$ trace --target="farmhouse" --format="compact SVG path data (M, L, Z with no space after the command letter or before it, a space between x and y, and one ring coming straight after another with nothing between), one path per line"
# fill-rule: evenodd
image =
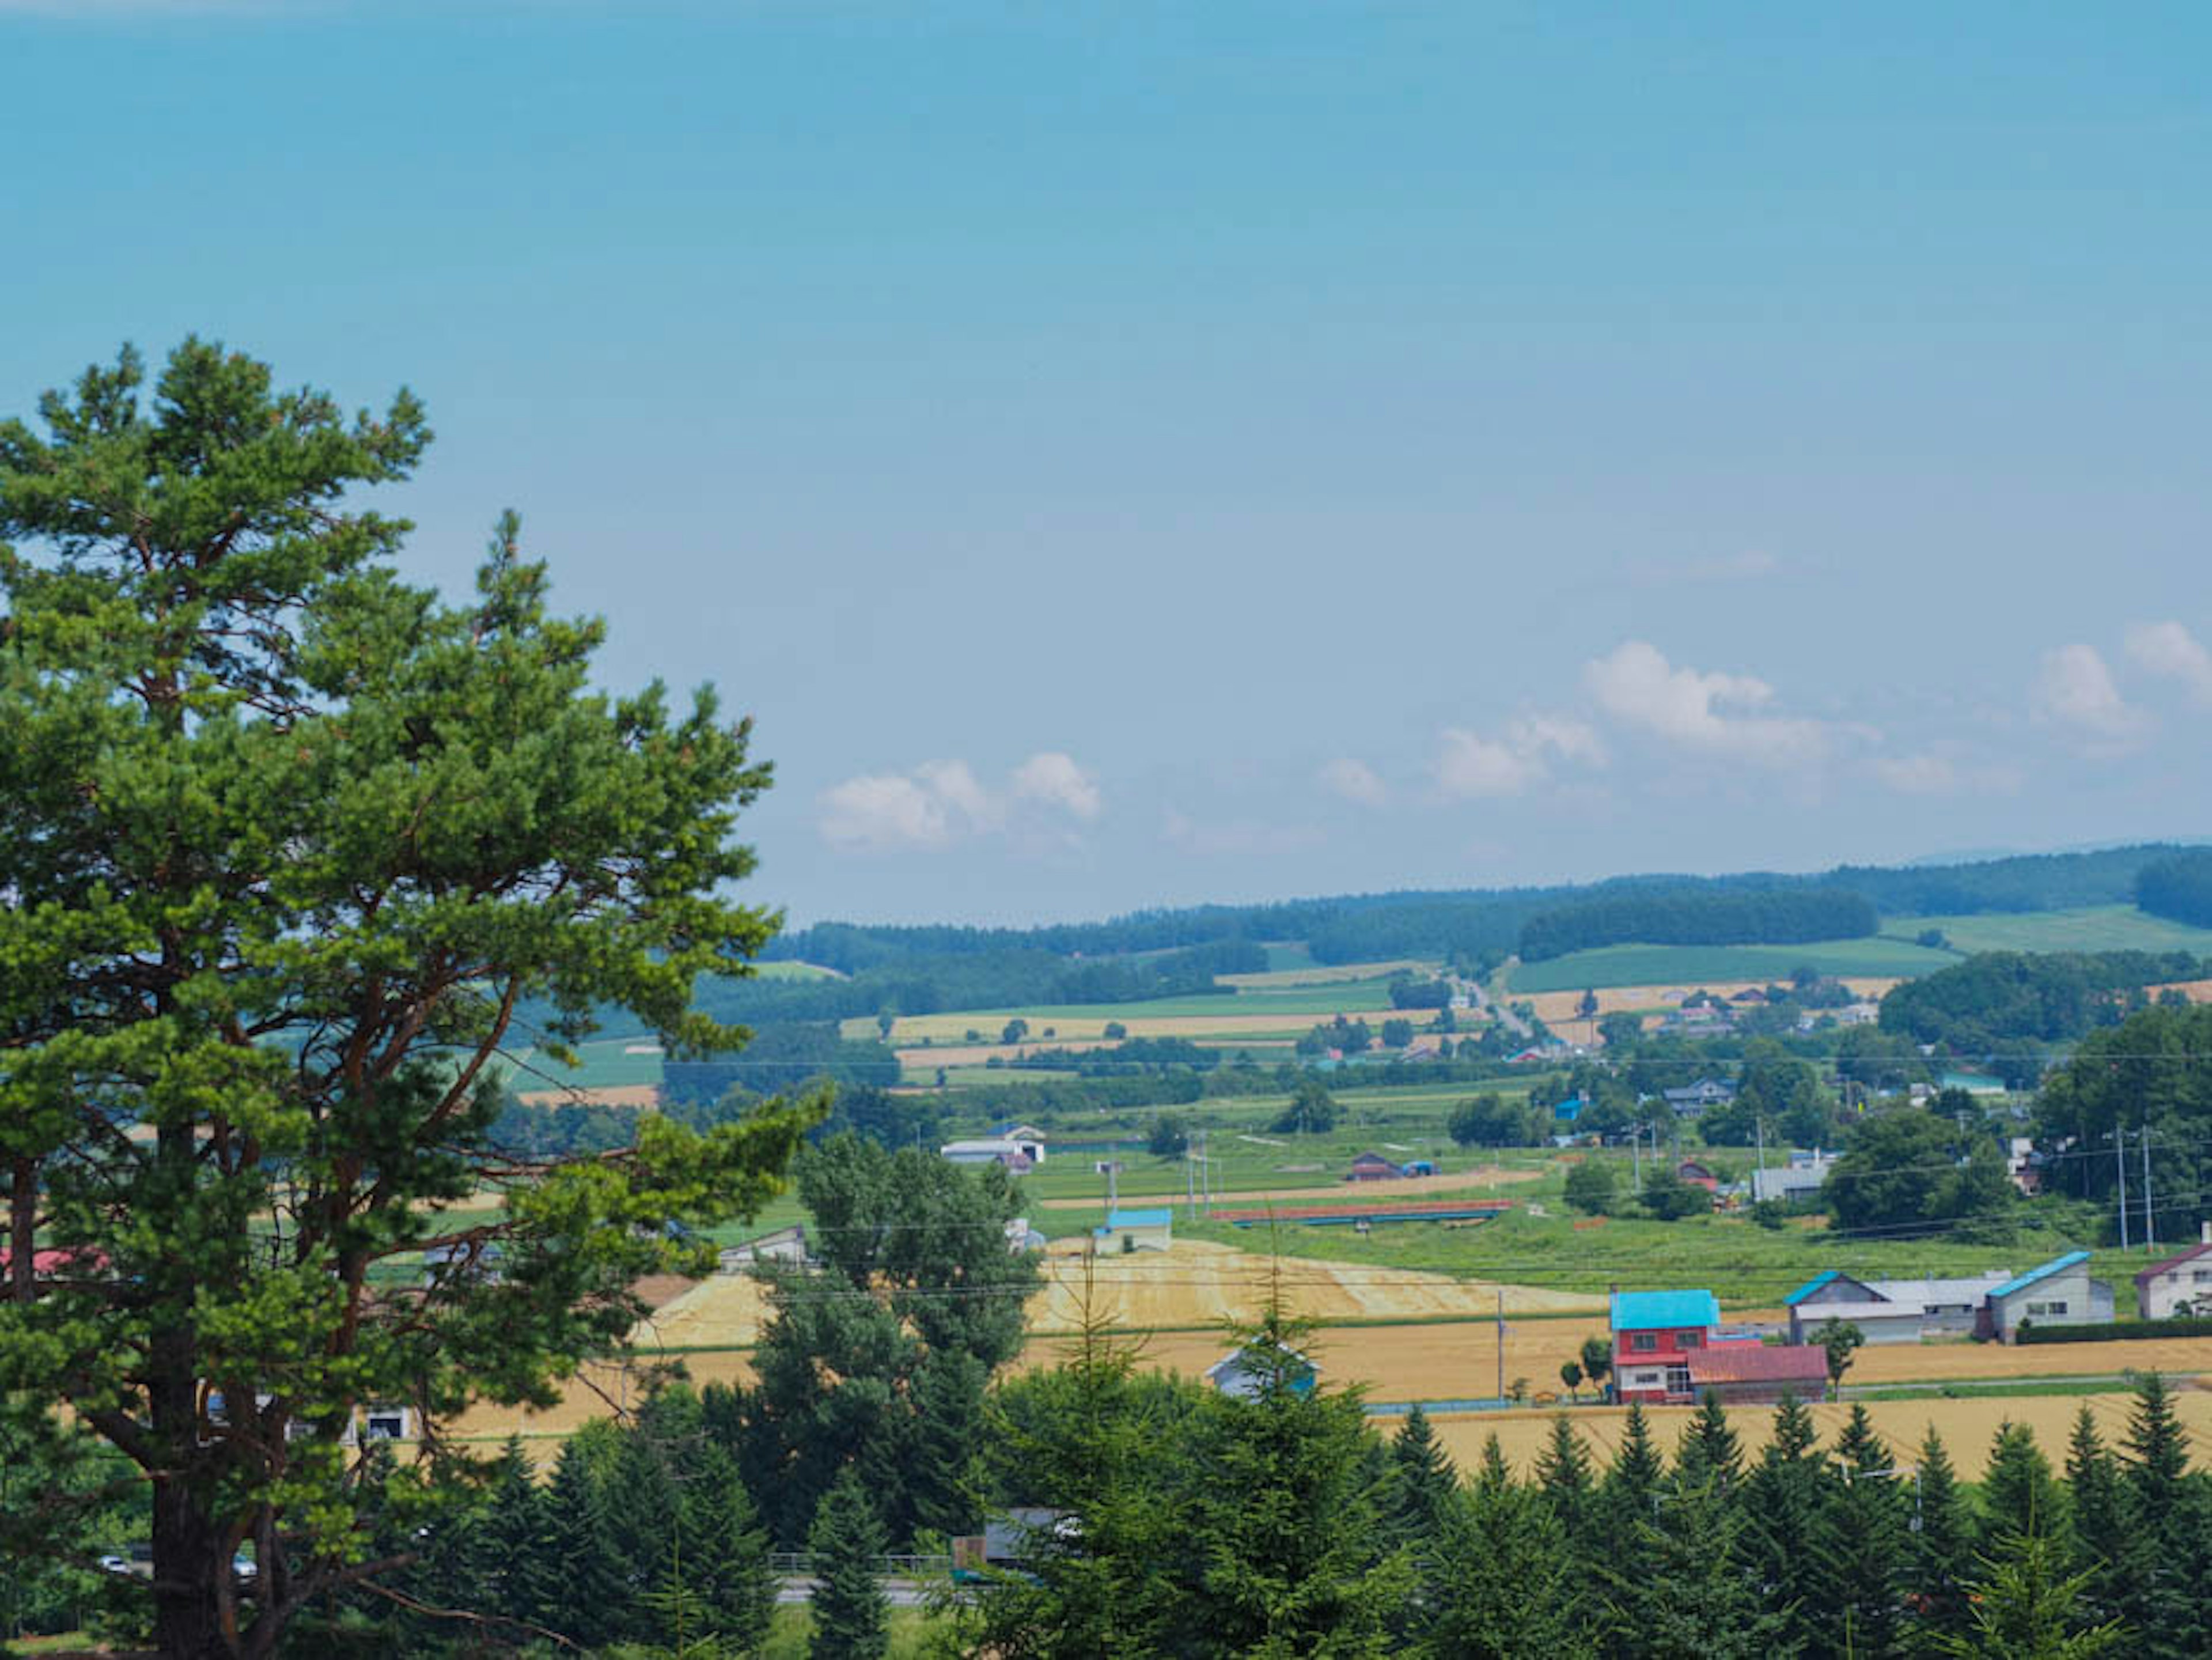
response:
M1093 1230L1093 1238L1116 1250L1167 1250L1171 1246L1172 1222L1171 1207L1138 1209L1117 1209L1110 1212L1105 1224Z
M1663 1100L1679 1116L1694 1116L1711 1107L1733 1101L1735 1091L1732 1084L1708 1078L1687 1085L1662 1091Z
M1699 1399L1709 1390L1724 1405L1777 1403L1786 1395L1804 1402L1821 1399L1826 1379L1826 1351L1808 1344L1770 1345L1754 1343L1721 1346L1692 1359L1691 1384Z
M1722 1332L1717 1301L1709 1290L1614 1293L1611 1300L1611 1327L1613 1341L1613 1378L1620 1400L1658 1403L1695 1400L1691 1361L1718 1346L1759 1346L1756 1335Z
M2135 1275L2141 1318L2161 1319L2194 1313L2199 1306L2212 1306L2212 1222L2201 1225L2199 1243L2181 1253L2152 1266Z
M1869 1344L1916 1342L1932 1335L1968 1335L1974 1331L1990 1292L2013 1279L2010 1269L1997 1269L1978 1277L1863 1281L1831 1269L1799 1287L1784 1300L1790 1308L1791 1341L1808 1342L1831 1319L1856 1325Z
M1685 1183L1702 1188L1710 1194L1717 1194L1720 1184L1717 1177L1708 1166L1695 1159L1684 1159L1678 1164L1674 1172L1677 1177Z
M1365 1182L1402 1179L1407 1173L1401 1165L1376 1152L1364 1152L1355 1158L1343 1179L1348 1182Z
M1989 1291L1977 1334L2012 1341L2022 1323L2032 1322L2038 1326L2107 1324L2115 1317L2111 1286L2088 1278L2089 1251L2075 1250Z
M721 1250L718 1256L718 1273L727 1274L738 1273L757 1262L773 1261L802 1267L808 1260L804 1224L795 1224Z

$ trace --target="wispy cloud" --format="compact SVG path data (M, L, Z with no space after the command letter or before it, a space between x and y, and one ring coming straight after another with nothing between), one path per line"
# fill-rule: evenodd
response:
M1431 769L1440 788L1449 795L1463 798L1498 798L1522 794L1548 776L1553 759L1601 766L1606 758L1603 746L1592 727L1571 715L1540 714L1516 718L1494 737L1461 727L1444 729Z
M2087 644L2073 642L2045 654L2032 694L2032 707L2040 719L2093 749L2123 747L2138 739L2148 727L2148 716L2123 698L2100 653Z
M2171 620L2131 627L2125 638L2125 650L2130 660L2154 675L2179 681L2199 707L2212 707L2212 654L2182 623Z
M1318 771L1317 781L1324 790L1344 800L1369 806L1381 806L1387 801L1389 792L1382 779L1364 762L1352 757L1338 757L1325 763Z
M927 761L904 772L862 775L833 786L820 796L817 828L825 842L842 851L938 850L973 837L1019 830L1024 818L1093 820L1103 812L1103 797L1094 780L1071 757L1059 751L1035 754L1016 769L1003 789L986 787L968 763L957 759Z
M1685 749L1770 766L1800 766L1820 761L1829 751L1834 732L1824 721L1765 713L1774 700L1773 688L1757 678L1675 666L1646 641L1629 641L1585 666L1583 683L1600 708L1614 721Z

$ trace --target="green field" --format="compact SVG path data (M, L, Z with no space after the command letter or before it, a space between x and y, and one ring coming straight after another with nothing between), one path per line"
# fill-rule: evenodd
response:
M1959 953L1993 951L2036 952L2181 951L2212 956L2212 932L2150 915L2130 905L2110 905L2074 909L2030 913L1892 918L1884 922L1881 932L1885 938L1909 941L1925 928L1939 929Z
M1859 977L1906 977L1928 973L1960 960L1955 953L1920 947L1906 939L1879 936L1786 946L1674 946L1624 945L1579 952L1532 964L1516 964L1510 971L1510 991L1522 994L1644 985L1672 985L1785 980L1798 966L1808 964L1824 974Z
M564 1088L596 1089L660 1084L664 1057L651 1039L633 1036L587 1043L576 1047L580 1065L573 1067L534 1048L520 1052L507 1067L507 1081L512 1089L525 1093ZM655 1052L645 1055L626 1053L631 1047L651 1044Z
M757 978L771 980L817 981L842 977L834 970L802 961L778 959L757 962L753 966Z

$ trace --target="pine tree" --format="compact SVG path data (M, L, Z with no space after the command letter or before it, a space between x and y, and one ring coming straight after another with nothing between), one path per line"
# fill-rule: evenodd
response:
M1980 1489L1979 1549L1984 1556L1995 1554L2009 1535L2020 1535L2065 1541L2069 1535L2066 1497L2028 1426L2004 1422L1997 1431Z
M2103 1443L2087 1402L2080 1406L2071 1436L2066 1468L2073 1524L2073 1570L2084 1576L2084 1600L2094 1617L2115 1616L2124 1601L2133 1553L2127 1514L2129 1495L2123 1484L2117 1460Z
M1632 1516L1648 1520L1654 1499L1664 1480L1664 1460L1656 1447L1640 1403L1631 1403L1625 1416L1622 1439L1605 1477L1604 1487L1608 1498L1615 1502L1615 1514L1621 1520Z
M1504 1458L1499 1438L1493 1431L1486 1437L1474 1483L1477 1492L1493 1492L1511 1488L1515 1484L1511 1471Z
M2166 1543L2176 1531L2183 1513L2189 1444L2160 1373L2146 1373L2137 1383L2135 1405L2125 1444L2129 1450L2124 1474L2130 1526L2140 1535L2151 1535Z
M1668 1504L1665 1526L1639 1523L1652 1567L1639 1584L1622 1587L1617 1621L1637 1636L1632 1651L1644 1660L1759 1660L1796 1653L1782 1619L1765 1607L1759 1587L1741 1565L1738 1509L1717 1481L1698 1481L1680 1487Z
M702 1625L727 1646L749 1652L764 1639L774 1610L776 1585L770 1566L767 1536L753 1502L739 1479L734 1461L718 1446L709 1444L701 1455L680 1500L681 1581L697 1597Z
M608 1527L615 1543L614 1560L627 1588L624 1623L617 1629L635 1640L649 1641L659 1634L659 1620L642 1600L647 1593L665 1584L672 1574L681 1579L678 1487L665 1452L647 1438L641 1426L622 1431L614 1455L600 1481Z
M1904 1500L1887 1447L1875 1432L1863 1403L1854 1403L1829 1467L1814 1535L1820 1610L1827 1641L1820 1646L1838 1654L1893 1654L1901 1646L1907 1529Z
M1515 1483L1491 1452L1498 1444L1492 1436L1471 1494L1449 1517L1440 1563L1433 1574L1433 1608L1417 1635L1426 1645L1401 1651L1475 1660L1570 1660L1594 1653L1588 1626L1587 1576L1578 1569L1555 1515L1540 1492Z
M526 1624L551 1626L565 1590L548 1571L555 1541L552 1517L518 1438L511 1438L503 1449L491 1483L485 1511L477 1537L481 1552L480 1582L489 1594L481 1611Z
M1970 1629L1941 1638L1936 1651L1964 1660L2091 1660L2116 1650L2124 1639L2115 1625L2089 1626L2081 1616L2080 1603L2084 1576L2063 1577L2064 1546L2047 1532L2014 1532L1996 1553L1984 1556L1984 1575L1970 1586Z
M1677 1454L1675 1481L1678 1489L1710 1487L1723 1493L1733 1489L1741 1478L1741 1441L1729 1424L1716 1391L1706 1390L1698 1410L1685 1430Z
M1578 1544L1583 1537L1583 1525L1591 1519L1593 1486L1591 1461L1584 1442L1565 1412L1554 1415L1550 1438L1536 1462L1537 1481L1571 1546Z
M914 1414L904 1474L915 1523L949 1538L980 1531L983 1515L983 1478L980 1450L985 1443L985 1399L988 1374L981 1361L958 1349L929 1353L916 1371L914 1389Z
M816 1587L811 1599L812 1630L808 1652L811 1660L878 1660L889 1651L887 1602L878 1578L886 1540L876 1508L856 1474L849 1468L842 1473L823 1499L807 1541Z
M1816 1450L1817 1430L1808 1410L1794 1397L1786 1395L1777 1407L1768 1444L1743 1481L1741 1506L1744 1524L1739 1544L1757 1582L1765 1588L1765 1604L1781 1618L1786 1639L1797 1645L1816 1639L1824 1623L1817 1602L1820 1564L1812 1547L1821 1505L1824 1460Z
M2197 1656L2212 1639L2199 1588L2212 1563L2207 1560L2207 1505L2203 1478L2188 1474L2188 1440L2160 1375L2152 1371L2138 1380L2121 1473L2127 1549L2118 1563L2117 1607L2119 1616L2137 1635L2147 1656Z
M1449 1457L1437 1439L1431 1421L1417 1404L1409 1412L1390 1444L1387 1525L1393 1540L1424 1554L1444 1526L1459 1493L1459 1476Z
M1931 1424L1919 1449L1919 1483L1916 1499L1919 1523L1911 1553L1911 1584L1920 1602L1922 1633L1931 1639L1963 1630L1966 1615L1965 1584L1974 1570L1974 1517L1942 1441Z
M573 1438L562 1445L546 1496L546 1511L550 1520L548 1566L559 1593L544 1624L589 1648L621 1638L634 1624L634 1590L624 1572L623 1543L611 1525L601 1484L590 1469L586 1442Z

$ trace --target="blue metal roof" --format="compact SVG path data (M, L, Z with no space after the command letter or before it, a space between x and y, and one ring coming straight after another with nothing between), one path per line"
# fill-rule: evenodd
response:
M2089 1260L2091 1253L2087 1250L2075 1250L2062 1256L2038 1267L1991 1290L1988 1294L1989 1299L1995 1302Z
M1824 1272L1799 1287L1785 1298L1785 1305L1794 1306L1822 1287L1840 1277L1838 1271L1831 1270Z
M1137 1227L1156 1227L1171 1225L1173 1213L1171 1208L1117 1209L1109 1213L1106 1225L1110 1230Z
M1707 1290L1614 1293L1612 1298L1611 1323L1613 1330L1664 1329L1711 1328L1719 1324L1719 1310L1715 1295Z

